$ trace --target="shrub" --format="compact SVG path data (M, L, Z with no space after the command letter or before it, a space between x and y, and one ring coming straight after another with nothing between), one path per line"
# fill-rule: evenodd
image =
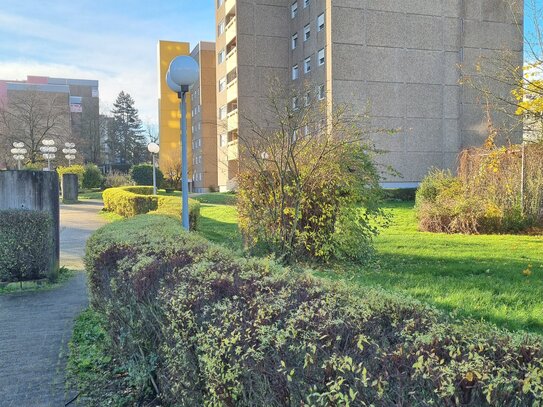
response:
M0 215L0 282L13 282L35 280L47 277L53 278L56 271L51 269L53 253L52 234L53 223L49 214L45 212L24 210L1 210Z
M84 172L82 182L82 187L87 189L98 188L102 187L103 180L103 176L100 170L96 165L92 164L87 164L84 168Z
M403 201L414 201L416 197L417 188L397 188L395 189L384 189L383 192L384 198L388 200Z
M103 192L104 210L114 212L123 217L132 217L137 215L149 213L166 215L181 218L181 201L179 197L159 196L152 195L153 191L153 187L143 186L111 188L107 189ZM189 222L191 229L196 230L200 213L200 203L192 199L189 199Z
M80 188L83 188L83 177L85 172L85 168L83 165L75 164L74 165L68 166L59 166L56 170L59 175L59 179L62 180L62 175L67 174L76 174L78 177L78 183Z
M116 170L113 170L105 176L104 185L105 188L113 188L125 186L131 186L135 184L131 177L127 174L120 172Z
M163 216L139 216L134 219L107 225L89 239L86 259L92 305L103 316L110 341L110 354L114 356L118 374L125 388L122 393L132 395L142 405L144 400L155 400L163 405L189 406L202 405L227 406L393 406L516 406L539 405L543 399L543 354L540 338L506 333L479 322L447 320L435 310L374 288L356 292L341 283L325 282L309 275L294 273L267 260L241 259L193 234L186 234L178 224Z
M153 169L152 165L142 164L140 165L136 165L131 168L130 174L132 179L136 185L147 186L153 186ZM158 186L162 185L164 177L163 174L158 167L156 170L156 185Z

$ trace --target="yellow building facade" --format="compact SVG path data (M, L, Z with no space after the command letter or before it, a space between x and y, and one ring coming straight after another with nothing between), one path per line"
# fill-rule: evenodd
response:
M181 162L180 143L180 101L177 94L170 90L166 82L166 75L172 60L176 57L182 55L190 55L190 44L186 42L162 41L158 42L157 50L158 72L158 82L159 86L158 93L159 127L160 152L159 159L159 166L166 178L171 170L180 166ZM189 174L192 174L192 148L189 147L192 145L192 107L190 94L187 94L187 128L188 156Z

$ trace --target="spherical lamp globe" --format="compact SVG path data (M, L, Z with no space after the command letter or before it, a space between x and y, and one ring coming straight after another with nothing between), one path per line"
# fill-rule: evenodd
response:
M171 61L169 68L170 77L173 82L179 86L184 87L193 85L199 78L199 68L198 64L192 57L188 56L178 56Z
M153 154L158 154L159 152L159 145L155 143L152 143L148 144L148 151Z

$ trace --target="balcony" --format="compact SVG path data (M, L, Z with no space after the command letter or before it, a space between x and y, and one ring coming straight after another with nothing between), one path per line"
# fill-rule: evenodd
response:
M239 157L239 150L238 146L239 146L238 140L233 140L227 143L227 159L228 161L237 160Z
M227 103L237 100L238 96L237 78L235 78L235 79L229 82L227 86Z
M225 13L226 15L230 13L235 6L236 4L236 0L225 0Z
M227 114L227 130L230 131L238 129L238 110L236 109Z
M227 44L234 40L236 38L237 32L237 28L236 17L234 16L227 25L225 29L226 37L226 42Z
M226 59L226 72L229 72L237 68L237 48L233 48L227 56Z

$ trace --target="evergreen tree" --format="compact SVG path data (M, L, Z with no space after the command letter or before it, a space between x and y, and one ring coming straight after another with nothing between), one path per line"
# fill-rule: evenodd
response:
M138 112L134 105L134 99L127 93L121 91L113 105L111 113L113 118L110 129L108 142L110 149L112 159L120 164L125 164L134 165L145 161L146 157L146 138Z

